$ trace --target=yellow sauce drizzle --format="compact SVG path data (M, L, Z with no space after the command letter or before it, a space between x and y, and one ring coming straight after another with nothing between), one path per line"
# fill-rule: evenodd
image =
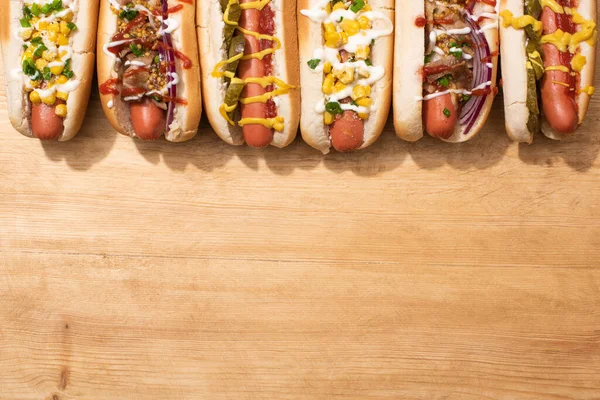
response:
M281 48L281 42L277 37L265 34L263 34L240 27L238 23L229 20L229 9L232 4L239 4L239 0L230 0L223 14L223 20L226 24L235 26L237 31L242 34L252 36L258 40L267 40L273 42L275 46L254 53L248 54L242 53L228 59L222 61L216 64L211 74L215 78L221 78L226 77L231 79L231 83L244 84L252 83L259 84L264 88L270 85L277 86L274 89L259 96L248 97L239 99L239 103L243 104L260 103L265 103L273 97L289 93L290 88L294 90L295 86L286 83L274 76L260 77L252 77L244 79L237 78L234 73L222 69L228 64L241 60L257 59L261 60L266 56L273 53ZM250 124L259 124L268 128L272 128L279 132L284 129L284 118L280 116L272 118L244 118L239 120L237 125L241 127ZM222 117L231 125L236 125L234 121L226 114L232 112L237 108L237 103L230 107L224 103L219 106L219 111ZM261 10L272 0L258 0L256 1L240 4L240 9L254 9Z
M541 45L547 43L555 46L559 51L564 52L568 51L574 55L571 62L571 69L576 73L580 73L586 65L586 57L577 52L581 43L585 42L592 47L596 44L598 33L596 23L592 20L587 20L573 8L561 6L556 0L540 0L541 6L550 8L554 13L561 14L566 14L572 16L572 22L579 26L579 30L572 34L558 29L551 34L543 35L540 41ZM499 14L503 19L503 23L504 27L511 27L515 29L522 29L527 26L531 25L536 32L541 32L542 28L542 23L531 16L525 15L520 17L516 17L508 10L504 10ZM564 66L550 66L545 68L546 71L560 71L570 73L569 67ZM577 91L592 94L595 89L591 86L587 86ZM553 81L553 83L563 85L568 87L568 83Z
M585 93L590 96L590 97L594 95L595 89L593 86L587 85L579 90L578 92L581 93Z

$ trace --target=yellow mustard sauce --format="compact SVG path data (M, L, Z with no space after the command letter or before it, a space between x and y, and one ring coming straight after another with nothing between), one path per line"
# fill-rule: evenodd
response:
M253 36L258 40L267 40L274 43L274 47L265 49L261 51L249 54L242 53L216 64L211 74L215 78L221 78L226 77L231 79L231 83L241 84L245 85L249 83L259 84L264 88L270 85L275 85L276 88L259 96L248 97L239 99L239 103L243 104L260 103L264 103L276 96L286 94L295 87L286 83L280 79L274 76L258 77L251 77L244 79L237 78L233 72L221 71L226 65L239 60L257 59L262 60L266 55L274 53L281 48L281 42L277 37L241 28L238 23L228 19L230 8L232 4L239 4L242 10L253 9L262 10L272 0L261 0L240 4L238 0L230 0L223 14L223 20L226 24L235 26L237 31L245 35ZM284 118L280 116L272 118L243 118L238 121L237 125L241 127L250 124L260 124L270 129L272 128L279 132L284 129ZM227 120L229 124L236 125L234 121L229 118L228 113L234 111L237 107L237 103L229 107L223 102L218 109L222 117Z

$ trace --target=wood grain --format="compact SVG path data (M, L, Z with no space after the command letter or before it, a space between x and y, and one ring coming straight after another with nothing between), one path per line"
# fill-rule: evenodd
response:
M0 107L0 399L343 399L600 399L600 136L600 101L593 99L587 121L573 140L560 144L537 136L532 146L510 143L503 130L500 98L484 131L472 142L453 146L427 138L415 144L404 143L394 137L390 123L378 144L361 153L323 156L298 140L286 150L229 147L218 140L204 119L198 139L183 144L143 143L115 134L104 119L95 93L81 134L70 143L43 143L20 136L9 125L3 93Z

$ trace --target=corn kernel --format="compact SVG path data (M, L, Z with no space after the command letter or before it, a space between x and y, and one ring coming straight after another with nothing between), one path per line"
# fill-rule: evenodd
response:
M50 50L44 50L42 54L42 59L43 57L46 61L50 61L54 60L55 56L56 56L56 52L48 51Z
M348 42L348 34L345 32L341 32L340 35L342 40L342 44L347 44Z
M60 31L60 27L58 22L53 22L49 24L48 28L49 32L53 32L57 33Z
M368 107L370 107L372 104L372 99L368 97L364 97L355 101L359 106Z
M61 33L62 34L58 34L57 44L61 46L65 46L69 44L69 38L63 34Z
M69 94L66 92L57 92L56 96L59 100L60 99L64 101L67 101L68 99Z
M30 21L29 21L32 26L36 26L35 25L39 20L39 18L34 16L34 17L31 18Z
M49 22L47 21L40 21L38 25L38 29L41 31L47 31L49 26Z
M36 104L40 104L41 100L39 93L35 91L33 91L29 94L29 98L32 103L38 105Z
M368 4L367 4L361 9L365 12L370 11L372 11L372 7Z
M62 75L59 75L56 81L59 84L64 84L68 82L68 78L66 76Z
M48 63L45 59L41 58L40 58L35 61L36 68L41 71L42 71L44 67L46 67Z
M334 78L332 74L328 74L323 81L322 88L322 92L329 95L333 93L334 83Z
M59 66L54 66L50 67L50 70L53 75L60 75L64 69L64 65L57 65Z
M358 85L353 88L351 97L354 100L360 99L366 96L365 90L365 86L361 85Z
M68 26L68 23L64 20L60 22L60 31L63 35L67 36L69 35L71 31Z
M340 1L335 4L332 9L335 10L342 9L346 9L346 7L343 1Z
M22 59L25 60L23 59L29 58L33 58L33 53L32 46L31 46L26 50L24 51Z
M67 10L69 11L61 18L65 21L68 22L72 22L74 16L72 11L71 10Z
M41 99L43 103L49 105L53 105L56 101L56 96L53 92L52 94L48 96Z
M334 121L334 116L330 113L325 111L323 119L325 125L331 125Z
M344 19L340 24L341 29L345 32L350 36L356 35L360 30L360 25L358 21L349 19Z
M60 117L65 118L67 115L67 109L66 105L62 104L60 104L55 107L55 114L59 116Z
M357 59L361 59L363 60L368 58L370 53L370 47L368 46L359 46L355 54L355 56Z
M41 33L39 31L35 31L32 35L33 38L40 37L41 37Z
M337 48L341 46L342 44L342 38L339 32L329 32L325 34L326 44L325 42L326 46L333 48Z
M41 80L31 80L30 83L31 86L35 88L39 87L41 84Z
M324 28L326 33L331 33L336 32L336 29L334 24L330 22L325 24L324 23Z
M358 113L358 115L362 120L363 118L363 120L368 118L369 116L369 114L367 113Z
M328 2L325 8L326 13L329 14L331 13L331 6L330 2Z
M59 34L56 32L52 32L52 31L48 33L48 38L50 41L55 43L57 41L58 37Z
M340 70L335 70L333 71L333 75L339 79L342 83L347 84L351 83L354 79L354 68L350 67L347 67Z
M32 33L32 29L30 28L25 28L27 29L23 29L19 34L19 35L23 40L27 40L31 37Z
M324 73L328 73L327 74L331 72L332 68L332 66L330 62L326 62L324 65L323 69Z
M336 93L337 92L344 90L346 87L346 85L339 81L334 85L334 89Z
M366 30L371 28L371 23L369 19L366 16L362 15L357 20L359 24L361 29Z

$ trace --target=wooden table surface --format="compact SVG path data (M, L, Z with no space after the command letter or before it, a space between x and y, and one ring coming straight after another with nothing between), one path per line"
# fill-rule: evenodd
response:
M595 98L584 126L571 141L559 143L538 136L532 146L510 143L504 132L500 97L483 132L471 142L454 146L426 138L413 145L395 138L390 121L381 139L373 147L359 153L322 155L298 140L285 150L230 147L219 140L204 119L197 139L187 143L141 142L116 134L105 121L95 92L82 131L71 143L42 143L19 135L9 126L4 92L0 97L0 400L143 399L600 399L600 108L600 99Z

